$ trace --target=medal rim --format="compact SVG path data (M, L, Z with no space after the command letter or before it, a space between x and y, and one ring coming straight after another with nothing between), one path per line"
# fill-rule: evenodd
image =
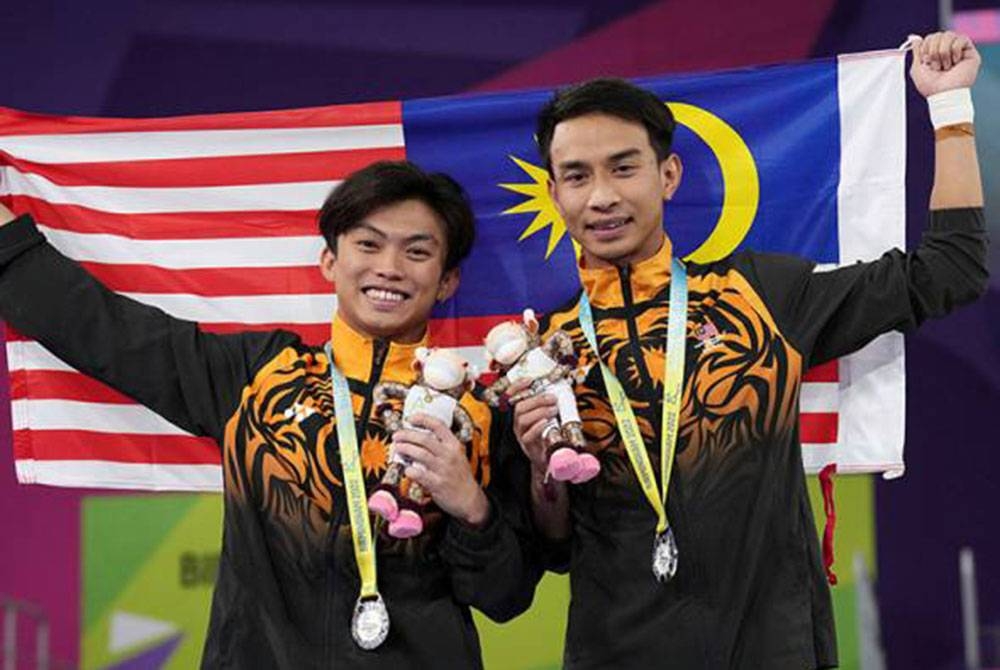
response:
M351 630L352 638L359 647L368 651L375 649L381 645L387 637L390 627L390 621L387 609L380 595L372 599L358 599L351 622ZM376 634L370 638L363 638L359 630L359 620L366 610L374 610L379 618L381 625Z

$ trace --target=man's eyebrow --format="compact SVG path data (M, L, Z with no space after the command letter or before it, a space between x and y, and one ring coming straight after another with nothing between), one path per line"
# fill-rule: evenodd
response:
M431 234L427 233L418 233L407 236L403 239L404 244L408 244L418 242L428 242L440 246L441 242L438 238ZM376 226L365 221L360 221L355 229L362 229L372 233L383 239L387 239L391 238L388 234Z
M440 246L440 240L436 237L427 233L419 233L406 237L404 241L408 244L416 242L429 242Z
M365 221L358 222L357 228L364 229L383 238L388 238L387 234L375 226Z
M561 170L567 170L584 169L587 167L587 163L583 161L579 160L571 160L558 163L556 167Z
M614 163L633 158L642 154L640 148L629 148L613 154L607 158L607 163ZM580 169L585 169L589 166L585 161L577 160L569 160L557 164L556 167L560 170L566 171Z
M635 157L641 155L641 150L637 148L631 148L615 153L608 158L608 162L617 162Z

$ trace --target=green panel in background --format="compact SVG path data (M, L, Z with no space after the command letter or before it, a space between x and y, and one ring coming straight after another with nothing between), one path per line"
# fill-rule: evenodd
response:
M831 587L837 630L840 666L841 670L856 670L859 666L859 647L855 581L852 567L853 557L860 552L867 566L869 575L872 580L877 578L874 491L874 483L872 475L835 476L834 494L837 517L835 537L835 561L833 569L838 578L838 585ZM818 532L822 536L825 519L818 478L814 476L808 478L809 491Z
M161 540L193 505L196 499L192 497L167 496L143 497L140 504L135 497L88 497L83 502L82 540L81 545L86 600L84 608L83 627L88 629L127 584L129 577L146 562L159 545ZM141 508L141 520L135 520L134 513Z
M215 577L221 537L222 500L220 495L172 495L88 497L83 504L83 638L81 646L81 666L88 669L151 658L163 660L142 662L142 667L156 667L181 670L198 667L208 620L212 584Z
M208 621L211 593L221 537L222 500L219 495L153 495L86 498L83 507L83 619L82 668L95 669L142 658L162 658L162 662L145 662L142 666L184 670L198 665ZM531 611L511 622L498 626L476 613L487 670L552 670L561 666L569 594L568 581L565 576L547 575L539 586ZM859 551L874 573L875 548L873 482L870 476L837 477L835 490L838 518L836 541L838 586L833 587L842 669L858 668L858 642L852 557ZM814 477L808 482L820 533L824 520L818 486Z
M569 576L547 573L539 585L531 608L518 618L505 624L495 624L477 611L474 618L481 637L485 669L490 670L555 670L562 667L562 655L569 598Z

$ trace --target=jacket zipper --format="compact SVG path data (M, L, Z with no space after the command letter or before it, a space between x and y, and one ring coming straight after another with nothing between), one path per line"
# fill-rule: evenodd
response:
M629 337L629 348L642 378L642 388L654 389L652 378L648 371L641 347L637 325L634 316L634 305L630 280L631 270L630 266L618 267L619 277L622 288L626 321Z
M381 376L389 346L388 340L376 339L373 345L373 356L372 365L365 391L365 400L361 412L360 423L358 429L358 438L359 448L363 443L372 407L373 399L373 390Z

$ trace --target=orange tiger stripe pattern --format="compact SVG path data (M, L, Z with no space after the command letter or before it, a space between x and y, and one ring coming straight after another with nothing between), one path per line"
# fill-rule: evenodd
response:
M329 545L331 532L339 525L342 534L347 534L342 472L339 461L329 362L325 352L304 347L287 347L260 369L244 390L239 408L226 424L223 463L227 494L240 504L255 506L267 521L269 545L293 559L308 546L310 554ZM390 344L377 378L372 380L373 363L372 344L335 320L334 331L339 350L351 353L337 359L349 381L356 424L363 431L358 438L367 490L374 490L386 467L391 440L370 397L375 384L385 379L411 385L417 377L412 364L417 346ZM470 470L483 488L490 482L489 434L492 416L488 407L467 394L460 401L475 423L473 438L466 446ZM443 515L432 511L425 516L427 531L413 540L396 540L385 535L379 538L380 553L421 553L439 532Z
M748 281L733 267L717 274L693 265L689 270L689 292L686 331L685 384L681 410L677 454L678 476L693 477L709 464L718 465L743 446L785 438L797 428L796 414L803 360L779 330L769 310ZM659 432L669 306L669 275L670 241L655 256L628 269L606 268L599 270L581 269L581 276L593 306L600 357L620 380L630 400L655 468L659 467ZM589 449L601 457L610 483L631 481L632 474L595 359L580 328L576 303L550 315L545 325L546 335L559 327L572 336L585 377L575 387Z

